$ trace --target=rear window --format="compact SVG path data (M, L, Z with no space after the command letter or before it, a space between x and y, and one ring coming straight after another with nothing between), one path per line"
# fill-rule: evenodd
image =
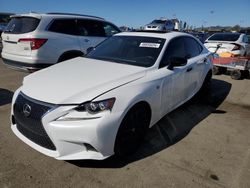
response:
M208 40L223 41L237 41L240 35L241 34L234 34L236 33L229 34L225 34L221 33L219 34L215 34L211 36Z
M11 19L5 30L5 33L9 33L18 34L26 33L34 31L37 27L40 21L39 19L31 17L15 17Z

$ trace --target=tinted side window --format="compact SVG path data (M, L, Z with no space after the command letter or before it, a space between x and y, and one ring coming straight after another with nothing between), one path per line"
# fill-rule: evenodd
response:
M249 44L250 42L250 35L247 35L247 39L249 40L247 40Z
M174 57L186 58L185 57L186 54L185 49L184 38L182 37L178 37L178 38L171 40L168 45L166 49L160 64L159 68L167 66L169 64L169 60Z
M102 22L97 21L93 20L88 20L81 19L77 20L77 27L79 35L84 36L92 36L105 37L105 33Z
M201 53L202 49L201 45L194 39L190 37L185 37L185 41L186 57L187 59L197 56Z
M245 35L243 39L244 41L242 42L249 43L248 37L246 36Z
M27 33L35 30L39 24L40 20L36 18L30 17L15 17L11 19L11 20L7 26L5 30L5 33L9 33L18 34Z
M49 26L49 31L61 33L66 34L72 35L76 35L77 34L76 27L76 20L74 19L57 19L59 20L54 20L50 27Z
M104 23L103 25L105 33L106 36L109 37L115 34L120 32L120 30L116 27L115 26L108 23Z

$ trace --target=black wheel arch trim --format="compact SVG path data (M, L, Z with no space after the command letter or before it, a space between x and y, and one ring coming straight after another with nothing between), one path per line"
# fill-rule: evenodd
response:
M83 56L84 54L82 51L78 50L68 50L70 51L66 51L62 53L59 57L57 62L60 62L63 58L64 57L68 56L72 54L80 56Z

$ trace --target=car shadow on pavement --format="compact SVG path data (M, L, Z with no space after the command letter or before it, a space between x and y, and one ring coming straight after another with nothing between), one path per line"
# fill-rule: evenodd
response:
M145 140L139 150L134 154L128 157L123 159L113 156L107 159L102 161L88 160L80 160L66 161L79 167L92 168L119 168L123 167L132 162L140 160L157 153L175 144L187 136L192 129L200 122L207 117L212 113L222 114L227 113L226 111L218 110L218 106L223 102L229 93L231 89L231 84L222 80L212 79L212 85L210 94L199 94L194 97L189 101L172 112L165 116L155 125L149 130L146 136Z
M12 99L14 93L11 91L4 89L0 88L0 106L5 105L11 103Z

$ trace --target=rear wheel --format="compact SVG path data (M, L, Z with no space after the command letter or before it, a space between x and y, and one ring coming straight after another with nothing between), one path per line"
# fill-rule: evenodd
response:
M143 140L149 126L151 116L149 107L143 103L139 103L133 107L126 115L123 120L118 131L115 143L115 146L114 151L117 156L119 156L123 157L133 153L137 150Z
M235 70L231 71L231 78L237 80L242 79L244 74L244 72L240 70Z

